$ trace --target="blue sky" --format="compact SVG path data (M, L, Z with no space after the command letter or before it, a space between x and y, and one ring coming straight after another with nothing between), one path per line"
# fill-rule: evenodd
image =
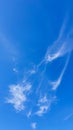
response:
M62 1L54 0L49 1L47 0L35 0L37 1L29 0L11 0L13 1L7 0L8 1L2 0L0 3L0 130L34 130L32 129L40 130L73 130L73 68L73 28L73 1L66 1L60 0Z

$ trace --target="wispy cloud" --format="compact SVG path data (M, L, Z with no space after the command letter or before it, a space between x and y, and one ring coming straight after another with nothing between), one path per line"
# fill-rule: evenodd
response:
M73 112L71 113L64 118L64 121L66 121L70 119L72 116L73 118Z
M49 46L47 51L45 55L45 62L49 63L50 62L51 62L56 59L60 57L62 57L67 54L71 52L73 49L73 38L71 36L73 33L72 31L71 31L66 34L65 35L66 24L66 20L65 20L61 29L58 37L56 41L54 42L53 43L51 46Z
M32 114L32 111L30 111L27 113L27 117L30 118Z
M52 90L56 90L60 84L62 80L64 74L66 70L67 66L69 62L70 57L70 53L67 58L66 62L62 71L61 72L61 73L58 79L55 81L50 82L50 83L52 86Z
M30 92L31 86L32 85L28 84L24 86L22 86L19 84L15 85L10 85L9 90L10 88L9 93L10 91L10 96L11 97L7 98L6 102L12 104L15 109L19 111L24 110L25 107L24 104L27 100L27 98L26 94L29 90Z
M15 57L17 58L18 54L19 53L17 48L16 48L14 44L13 46L13 42L8 39L10 38L7 38L4 34L0 32L0 47L3 48L4 52L5 54L6 52L6 56L9 57L10 55L11 60L14 56Z
M35 123L34 121L32 124L31 122L31 127L32 129L36 129L37 125L36 121Z
M37 72L37 68L35 66L27 72L31 75L32 75L36 73Z
M41 116L47 112L49 110L50 110L52 103L56 100L56 96L54 97L49 98L49 99L45 96L39 100L37 106L38 104L39 110L34 114L40 116Z
M57 41L57 43L53 44L48 50L45 57L45 62L49 63L50 62L60 57L62 57L67 54L71 52L73 49L73 43L72 45L73 41L73 40L69 38L65 38L65 39L60 40L62 41Z
M30 101L28 102L28 112L25 112L28 114L26 114L28 118L32 116L30 115L34 115L41 116L46 113L51 109L51 105L55 102L56 98L54 90L58 90L57 89L61 83L62 80L65 72L67 68L69 61L71 52L73 49L73 39L70 35L73 33L70 33L71 31L69 33L65 34L66 24L66 20L65 20L61 29L58 37L56 41L52 42L54 43L50 45L52 46L49 46L43 59L37 65L33 64L32 66L25 68L27 69L24 75L24 77L21 84L14 85L10 85L9 89L10 95L9 99L8 97L6 102L12 104L15 109L19 111L24 110L25 108L25 103L27 102L28 98L28 94L30 94ZM57 59L60 58L60 60L65 56L67 56L67 58L63 68L59 76L55 81L51 80L49 85L48 83L50 76L47 76L46 73L46 71L48 75L49 75L47 71L48 66L49 68L49 63L53 62ZM36 124L34 121L31 126L34 130L36 128ZM17 73L16 65L13 69L14 72ZM31 86L32 88L32 94L30 93L31 91ZM40 98L40 95L45 95L45 96L41 96ZM36 107L36 111L35 112L35 108L34 110L35 106ZM30 105L31 107L30 109L29 107ZM51 85L52 87L49 86ZM50 71L52 71L51 69ZM46 95L45 94L46 92ZM31 110L33 111L30 111Z
M44 97L40 98L38 102L41 103L47 103L48 101L46 94Z
M54 42L53 43L51 46L49 46L45 55L44 62L45 60L45 63L49 64L49 62L55 62L53 61L61 57L63 58L66 54L67 57L66 62L61 72L59 77L55 81L51 81L50 84L50 85L54 86L52 88L52 90L56 90L60 84L62 80L63 77L68 65L70 57L71 52L73 49L73 38L71 36L73 33L73 31L70 30L69 32L65 33L65 32L67 28L66 27L67 23L67 19L65 19L63 25L61 29L58 37L56 41Z
M48 111L49 107L48 105L42 105L44 106L40 106L39 109L35 114L39 116L41 116Z
M18 73L17 67L16 69L14 66L13 71L14 73Z

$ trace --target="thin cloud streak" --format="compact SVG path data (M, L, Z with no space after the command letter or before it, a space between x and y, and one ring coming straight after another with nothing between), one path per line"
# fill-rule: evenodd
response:
M65 121L69 120L72 116L73 118L73 113L71 113L65 117L64 120Z
M70 54L69 54L66 61L65 65L57 81L54 81L50 82L50 85L52 85L52 90L56 90L60 84L63 78L63 77L68 65L70 57Z
M60 84L62 80L64 74L68 65L70 57L70 54L73 49L73 38L71 36L73 33L71 30L66 36L65 33L67 21L67 19L65 19L62 27L60 31L59 36L55 42L49 47L48 48L47 53L46 51L45 58L44 59L45 63L49 64L49 62L52 62L57 59L61 57L63 58L66 54L67 56L68 54L66 62L64 66L63 70L62 70L60 75L56 81L52 81L51 80L50 85L54 86L52 88L52 90L56 90Z

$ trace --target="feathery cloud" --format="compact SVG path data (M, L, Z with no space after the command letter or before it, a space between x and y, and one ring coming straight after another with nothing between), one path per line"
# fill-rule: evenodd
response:
M65 35L66 22L66 20L63 24L62 29L61 27L60 33L56 41L54 41L54 43L50 46L49 46L47 51L45 55L45 59L44 57L45 62L49 63L50 62L51 62L56 59L60 57L62 57L67 54L71 52L73 49L73 38L70 36L73 35L73 31L69 30L71 31L69 32L66 34Z

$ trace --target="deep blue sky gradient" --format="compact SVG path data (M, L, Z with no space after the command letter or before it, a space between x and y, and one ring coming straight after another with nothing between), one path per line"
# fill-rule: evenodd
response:
M28 119L25 115L25 111L20 112L16 112L11 105L6 103L5 100L8 95L8 86L11 84L15 84L21 82L21 81L24 76L25 71L30 67L31 69L32 64L39 64L40 62L43 58L47 50L48 46L52 45L52 44L57 38L59 34L61 27L66 16L67 16L69 20L67 26L67 28L72 28L73 26L73 1L59 0L61 1L55 0L49 0L51 1L45 0L35 0L37 1L29 0L11 0L13 1L7 0L0 0L0 129L3 130L31 130L30 124L33 122L37 122L37 126L36 130L73 130L73 116L71 116L67 121L63 119L71 113L73 113L73 53L71 53L71 55L69 63L66 70L62 81L59 87L56 92L56 94L58 98L56 103L51 106L51 110L46 114L42 117L38 118L40 117L35 116L30 119ZM65 56L63 60L58 61L56 60L53 65L53 63L48 66L47 65L46 77L50 77L50 79L54 79L55 77L55 73L56 71L56 76L58 76L58 74L61 70L65 62ZM13 71L14 66L15 67L17 68L19 72L16 75ZM58 70L57 72L57 68L59 68Z

